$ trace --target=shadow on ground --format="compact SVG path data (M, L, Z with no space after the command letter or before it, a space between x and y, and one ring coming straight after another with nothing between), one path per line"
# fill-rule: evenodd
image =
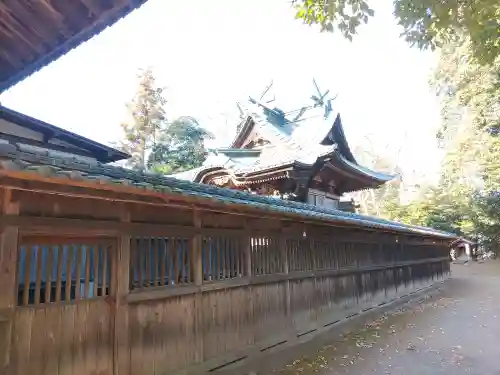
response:
M455 264L452 267L452 278L445 281L431 297L423 297L413 303L386 314L364 325L361 329L346 333L337 340L330 342L316 353L305 356L279 370L275 370L272 374L289 375L322 375L353 374L433 375L437 374L456 375L500 375L500 283L500 261L490 261L483 263Z

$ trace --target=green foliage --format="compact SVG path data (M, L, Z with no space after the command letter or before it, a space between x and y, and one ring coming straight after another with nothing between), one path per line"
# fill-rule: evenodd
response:
M367 23L370 17L374 16L374 11L365 0L293 0L292 3L296 10L296 18L301 19L309 25L316 24L320 25L322 31L327 31L332 32L335 30L339 30L345 38L351 40L356 33L359 26L364 23Z
M442 51L441 60L432 83L442 99L443 113L443 123L438 135L445 153L439 185L427 193L424 198L406 206L400 206L390 201L387 205L387 212L391 218L413 224L429 226L450 231L478 240L487 248L498 251L500 242L500 143L500 56L489 64L481 64L470 58L470 41L461 41L448 44Z
M407 223L407 224L430 227L462 235L469 235L471 228L467 225L470 221L469 215L464 214L469 206L467 195L461 195L459 200L456 196L444 194L439 187L438 189L432 189L421 199L405 205L399 205L397 202L391 201L386 202L385 209L385 213L390 219Z
M485 64L491 64L500 53L500 3L496 0L452 0L448 1L428 0L394 0L394 14L399 25L403 27L403 35L409 43L423 49L434 48L455 41L465 35L470 41L469 47L477 59ZM351 41L360 25L367 22L375 13L366 0L293 0L293 4L296 10L296 17L308 24L319 24L322 31L331 31L338 30Z
M489 195L476 196L475 199L474 209L475 215L474 226L475 232L485 247L493 250L498 253L500 246L500 197L496 194L487 194Z
M123 140L119 142L118 148L130 154L131 158L127 160L127 165L135 169L144 170L146 167L147 153L154 145L158 136L165 124L166 118L164 107L166 100L163 95L163 89L157 86L155 78L151 69L140 70L138 77L138 85L137 90L132 100L126 104L130 120L121 124L124 135Z
M354 153L361 164L373 170L385 172L396 176L393 180L376 189L368 189L355 192L351 194L354 199L359 205L359 213L367 215L380 216L384 216L384 202L399 202L399 195L402 184L402 169L397 165L387 156L382 155L379 150L374 150L372 144L368 142L363 145L355 148Z
M362 22L367 23L370 17L374 15L373 9L369 7L367 1L360 0L291 0L296 12L296 18L302 20L307 24L311 25L316 24L320 25L322 31L328 31L332 32L337 29L341 31L345 38L351 39L356 32L358 27Z
M463 0L459 1L413 0L394 0L394 14L408 42L422 49L441 47L441 60L432 83L442 101L442 126L438 133L438 137L445 154L439 185L425 192L422 198L407 205L399 205L399 194L393 194L396 190L389 187L367 198L365 206L370 213L381 214L393 219L416 225L430 226L478 239L486 246L496 250L500 243L500 122L500 2L496 0ZM309 25L318 24L322 31L340 30L343 36L351 40L360 25L367 22L374 12L365 0L294 0L293 4L297 12L296 16Z
M121 125L124 135L123 140L117 145L120 149L130 154L131 158L127 162L128 166L135 169L144 170L149 169L164 174L179 172L200 166L206 158L205 140L212 138L211 134L202 128L194 118L185 116L168 123L164 108L166 101L163 95L163 89L157 86L155 78L151 69L141 70L138 76L139 80L137 90L132 100L127 104L130 120Z
M162 133L160 141L154 147L148 158L148 167L157 172L164 174L170 174L180 172L201 166L207 157L207 151L205 147L205 140L213 138L212 134L203 129L194 118L185 116L179 118L168 124Z

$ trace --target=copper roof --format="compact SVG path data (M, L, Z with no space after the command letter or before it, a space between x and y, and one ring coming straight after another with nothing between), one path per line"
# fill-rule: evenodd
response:
M309 111L313 115L305 116L299 121L288 121L286 116L282 119L286 124L276 123L275 119L268 117L260 108L250 105L248 115L230 146L229 153L222 149L217 156L208 158L203 167L190 171L174 175L176 177L198 182L203 182L207 174L213 175L213 170L218 170L218 175L228 175L235 181L243 182L254 173L274 172L282 166L299 165L309 168L312 172L321 168L328 161L334 165L337 172L352 177L352 183L345 185L345 192L377 187L393 179L393 175L373 171L358 164L351 151L345 136L340 115L338 114L330 120L323 120L323 114L314 113L314 109ZM260 147L260 155L239 155L232 150L244 147L245 141L255 132L269 141L270 145Z

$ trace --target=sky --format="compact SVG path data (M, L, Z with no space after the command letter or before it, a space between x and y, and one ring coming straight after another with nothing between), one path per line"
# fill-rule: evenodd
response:
M212 146L225 146L233 137L237 122L236 101L246 101L249 95L258 96L273 79L271 94L284 109L295 108L308 102L314 91L312 79L316 79L322 91L327 89L338 95L332 106L341 113L347 138L353 148L360 144L369 145L375 152L393 157L397 154L399 163L408 173L431 174L437 170L437 154L434 135L439 122L439 102L426 83L437 60L434 54L410 48L399 36L401 32L392 16L392 0L380 0L374 3L375 18L362 28L352 43L335 34L320 33L318 28L307 26L296 20L288 0L149 0L145 5L89 41L7 91L0 96L3 105L108 145L120 138L120 122L126 119L125 103L133 96L137 83L137 70L149 66L154 69L160 84L166 88L167 114L170 119L183 115L193 116L217 136Z

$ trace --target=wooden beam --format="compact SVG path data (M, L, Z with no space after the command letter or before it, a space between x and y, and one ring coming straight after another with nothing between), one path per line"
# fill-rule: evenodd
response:
M202 286L204 277L202 253L202 237L200 233L203 223L202 212L193 207L193 226L195 230L195 234L190 238L189 245L189 250L191 258L191 276L194 286L198 287ZM203 329L204 319L203 299L201 293L196 293L194 301L194 326L195 336L198 338L193 345L194 355L194 361L198 363L203 361L203 347L204 343L202 338L204 333Z
M402 267L423 264L433 264L448 261L448 257L442 257L440 258L432 258L403 262L380 265L373 265L362 267L347 267L339 269L333 269L310 271L299 271L286 274L275 274L238 278L214 282L200 286L192 285L184 285L165 288L148 288L135 291L127 297L128 303L138 303L142 301L158 300L186 295L199 294L199 293L236 288L240 288L244 286L270 284L293 280L302 280L315 278L334 277L367 273L383 270L390 270Z
M0 320L0 373L7 374L8 369L10 362L10 350L14 310L16 305L17 297L16 267L17 263L18 245L19 229L15 226L8 226L3 228L0 240L0 317L4 318ZM19 213L19 203L12 200L12 191L9 189L3 189L2 194L2 214L15 215Z
M130 290L129 289L130 250L131 238L130 234L123 234L119 236L118 245L113 254L113 272L112 277L114 286L111 291L114 305L113 313L114 319L114 356L113 354L114 363L113 367L114 375L128 375L130 370L129 335L130 333L127 300ZM121 221L125 223L130 222L130 212L124 204L122 207Z
M84 5L89 11L92 15L97 17L102 13L102 9L101 8L98 4L99 4L99 1L95 2L93 1L95 0L81 0Z
M251 224L250 220L246 219L245 222L245 228L244 233L242 239L243 245L242 243L243 248L245 263L245 268L244 273L246 277L251 277L253 273L252 260L252 255L251 236L252 238Z
M44 26L43 22L37 22L33 18L32 13L23 5L21 1L17 0L3 0L3 6L5 10L9 10L11 13L15 14L16 18L18 19L26 25L28 25L34 30L33 36L38 43L44 41L47 43L52 39L52 35L50 31Z
M265 233L279 235L279 231L260 228L231 229L227 228L196 228L192 226L162 224L152 223L139 223L118 221L92 220L65 218L37 217L29 216L5 215L0 217L0 227L13 226L18 227L26 241L31 237L51 237L56 227L59 238L64 242L64 237L74 238L99 237L99 241L105 240L105 237L111 237L125 234L143 236L166 236L171 235L190 236L197 232L208 236L220 234L223 230L225 234L238 235ZM329 234L308 230L308 234L318 240L341 243L374 243L397 244L394 236L383 237L377 236L377 232L372 233L376 235L370 236L368 231L357 234L349 233L338 233L350 229L340 227L333 233ZM424 246L435 246L443 241L435 241L424 239L402 237L400 242L411 245ZM293 236L297 229L297 227L282 228L282 234L286 236Z
M135 223L120 221L90 220L66 218L58 218L8 215L0 218L0 226L18 226L22 232L24 236L44 236L53 234L56 229L58 237L80 237L89 236L112 237L120 234L152 236L164 236L173 235L190 236L195 230L189 226L157 224L151 223ZM208 228L206 232L212 232L218 230L212 230Z
M190 245L189 250L191 258L192 281L193 281L195 285L201 285L203 282L203 273L202 250L202 238L200 233L202 226L202 215L200 211L196 209L193 209L193 221L194 233L190 240Z
M279 246L280 256L283 267L282 271L284 275L289 275L289 266L287 246L287 237L283 232L279 238ZM285 314L288 318L292 318L291 302L290 293L290 283L288 279L284 286L284 291L283 295L285 308Z

